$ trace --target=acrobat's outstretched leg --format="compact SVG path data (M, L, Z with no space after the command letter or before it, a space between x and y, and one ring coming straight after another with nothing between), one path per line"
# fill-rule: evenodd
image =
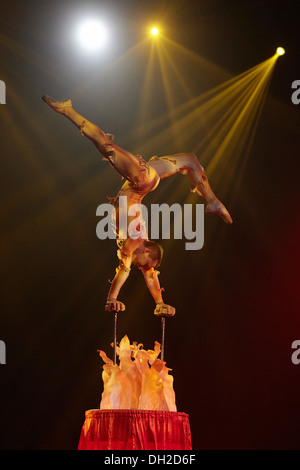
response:
M48 96L41 97L52 109L68 118L79 129L82 134L92 141L99 151L117 172L125 178L135 187L146 192L153 190L158 183L159 177L153 167L146 162L141 158L118 146L109 139L110 134L106 134L96 125L89 121L73 109L71 100L57 101Z
M57 101L50 97L44 95L42 98L53 110L67 117L70 121L74 123L81 133L90 139L96 146L101 153L105 156L109 156L113 153L113 149L111 140L109 139L109 135L107 135L97 126L83 117L73 109L71 100Z
M160 179L164 179L178 173L186 174L195 188L194 191L204 198L207 203L206 210L207 213L214 213L222 217L225 222L229 224L232 224L232 219L228 211L215 195L210 186L206 175L204 169L199 162L195 154L189 153L184 153L178 154L160 157L153 157L149 160L149 164L154 168L160 177Z

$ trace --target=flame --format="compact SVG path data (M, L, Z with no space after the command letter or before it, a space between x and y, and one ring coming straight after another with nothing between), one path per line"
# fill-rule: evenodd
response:
M131 345L128 337L125 334L116 350L117 355L119 358L119 364L114 364L102 350L98 352L104 363L102 376L104 389L101 397L100 409L123 409L173 411L177 411L175 400L175 393L173 387L173 376L168 372L172 370L167 368L165 362L158 358L161 351L159 342L155 342L154 350L144 350L142 344L134 343Z

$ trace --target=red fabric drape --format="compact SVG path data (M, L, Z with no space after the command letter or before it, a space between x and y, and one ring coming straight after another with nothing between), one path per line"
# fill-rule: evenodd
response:
M191 434L188 415L184 413L164 411L132 410L88 410L85 415L85 421L82 428L78 448L78 450L192 450L191 441Z

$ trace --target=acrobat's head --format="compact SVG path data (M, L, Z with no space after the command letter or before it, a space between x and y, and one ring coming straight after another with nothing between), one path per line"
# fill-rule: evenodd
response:
M140 245L135 251L135 257L133 261L133 264L139 267L148 268L154 268L158 267L161 263L163 255L163 250L161 246L157 243L149 240L144 240Z

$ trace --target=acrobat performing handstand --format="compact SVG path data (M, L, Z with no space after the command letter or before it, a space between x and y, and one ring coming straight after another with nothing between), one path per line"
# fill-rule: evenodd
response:
M160 181L173 175L179 173L187 175L193 186L195 192L204 198L207 204L205 212L220 215L227 224L232 224L231 216L225 207L213 193L204 170L194 153L183 153L159 157L154 156L147 162L142 158L118 146L110 139L111 135L105 133L96 125L86 119L74 110L71 100L57 101L48 96L41 97L53 110L66 117L77 126L81 133L93 142L106 161L126 180L117 196L113 201L116 211L116 228L118 236L118 251L119 265L109 291L106 303L106 311L125 311L125 305L118 300L119 291L129 276L132 263L142 271L146 284L156 304L156 312L163 310L165 316L174 316L175 308L164 303L162 296L162 291L155 268L161 264L163 250L158 243L140 237L133 239L119 232L118 221L119 196L127 196L127 210L134 204L140 204L145 196L156 188Z

